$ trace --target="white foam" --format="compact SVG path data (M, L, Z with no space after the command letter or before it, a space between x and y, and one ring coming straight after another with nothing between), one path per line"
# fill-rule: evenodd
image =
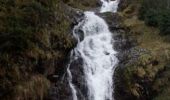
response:
M74 56L76 57L78 56L82 58L83 60L83 65L85 76L86 81L88 89L88 100L114 100L113 95L113 78L114 70L118 61L116 57L117 52L113 49L113 44L114 40L112 40L112 34L109 30L108 26L104 20L98 16L93 12L85 12L85 19L76 26L75 26L73 31L75 39L76 37L78 41L77 45L72 52L74 52ZM114 1L106 0L101 0L103 4L101 8L101 12L117 12L118 0ZM73 98L73 100L77 100L76 88L75 87L72 83L72 77L69 66L67 70L69 77L69 83L72 90ZM84 35L84 39L80 42L79 35L81 33L78 33L74 30L82 30ZM75 57L71 57L72 60Z
M102 4L102 6L100 12L103 12L101 13L106 12L113 12L113 13L117 12L118 4L119 4L119 0L113 0L115 1L107 0L101 0Z
M85 16L86 16L85 20L81 28L83 30L85 38L84 39L84 40L79 43L78 44L76 48L75 48L77 55L80 55L84 62L83 66L87 84L89 92L89 100L113 100L112 96L113 90L112 86L113 82L112 83L112 78L116 63L118 62L116 57L115 56L116 52L117 53L113 48L112 37L112 33L109 31L108 26L104 20L98 16L93 13L95 12L85 12Z

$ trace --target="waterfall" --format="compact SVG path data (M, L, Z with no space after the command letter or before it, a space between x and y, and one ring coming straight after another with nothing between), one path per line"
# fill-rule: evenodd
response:
M77 46L72 50L71 56L70 58L71 60L68 66L67 72L69 77L68 78L69 84L72 91L73 96L73 100L78 100L76 89L73 83L72 82L72 75L70 69L70 63L76 59L76 57L81 57L83 60L83 66L82 66L84 71L86 83L88 88L88 100L114 100L113 97L113 82L112 77L114 73L115 65L116 65L118 61L115 55L116 55L117 52L113 49L113 43L114 41L112 37L112 33L109 30L107 23L101 18L93 12L87 11L88 12L84 12L85 16L84 20L80 22L77 26L75 26L73 31L75 38L77 38L78 42ZM103 4L101 8L100 12L116 12L117 10L118 1L102 0L101 0ZM83 32L84 38L81 42L79 37L79 32L76 32L76 30L80 30Z
M102 4L102 6L100 11L101 13L106 12L115 12L113 13L117 12L118 4L119 4L119 0L113 0L115 1L107 0L101 0Z

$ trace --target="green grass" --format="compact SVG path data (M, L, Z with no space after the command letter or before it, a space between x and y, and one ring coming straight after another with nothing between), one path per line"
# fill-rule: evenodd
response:
M90 8L96 7L98 0L0 0L0 56L0 89L2 96L0 93L0 99L5 100L11 100L11 98L14 100L43 100L47 95L48 90L51 84L50 84L45 75L53 74L55 71L60 73L64 72L64 69L61 63L66 59L70 51L75 45L75 41L72 35L71 36L73 24L72 19L74 14L70 10L69 6L73 7L73 8L86 10Z

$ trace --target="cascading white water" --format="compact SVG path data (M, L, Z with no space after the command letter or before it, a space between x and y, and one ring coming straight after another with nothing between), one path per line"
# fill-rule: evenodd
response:
M109 30L107 25L103 19L96 15L92 12L85 12L85 17L86 15L85 22L82 27L82 29L84 33L84 40L80 42L76 48L76 49L80 55L83 59L84 63L84 66L83 64L86 79L89 92L89 100L112 100L112 89L113 91L112 84L112 76L114 71L114 67L117 62L117 60L115 56L116 52L113 49L112 39L112 35Z
M109 30L108 26L104 20L98 16L93 12L85 12L85 16L84 20L77 25L74 29L74 35L78 40L79 41L76 47L73 51L75 55L73 56L78 56L82 58L83 60L83 66L88 89L88 100L114 100L112 95L113 91L113 85L112 87L113 82L112 77L114 72L115 66L116 65L118 61L115 55L117 53L113 48L113 44L114 40L112 40L112 34ZM116 12L118 3L117 1L104 0L100 0L103 2L103 5L100 12L108 12L108 11L112 12ZM69 78L69 84L72 90L73 98L73 100L77 100L76 90L74 85L72 83L72 76L70 70L70 65L68 65L67 74L68 72ZM82 30L84 34L84 38L81 42L78 35L80 34L75 33L76 28L77 29ZM72 57L71 59L75 58L76 57Z
M115 1L107 0L101 0L102 4L102 6L100 12L115 12L113 13L117 12L118 4L119 4L119 0L113 0Z

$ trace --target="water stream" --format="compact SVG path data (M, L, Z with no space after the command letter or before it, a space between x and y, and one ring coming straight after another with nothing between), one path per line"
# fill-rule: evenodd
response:
M117 53L113 48L114 41L112 37L112 33L109 30L107 23L100 17L93 12L87 11L88 12L84 12L85 16L84 20L80 22L77 26L75 26L73 31L75 38L77 38L78 42L77 46L72 50L70 58L71 59L70 63L78 57L81 57L83 60L83 67L82 65L85 74L85 78L88 89L88 100L114 100L113 95L113 78L114 70L118 61L115 55ZM103 4L100 11L101 13L106 12L117 12L118 0L114 1L106 0L100 0ZM68 78L69 84L72 91L73 99L74 100L78 100L76 88L72 82L72 74L70 70L70 64L68 64L68 67L67 72L69 77ZM74 31L76 30L82 30L84 38L81 42L80 40L80 34Z

